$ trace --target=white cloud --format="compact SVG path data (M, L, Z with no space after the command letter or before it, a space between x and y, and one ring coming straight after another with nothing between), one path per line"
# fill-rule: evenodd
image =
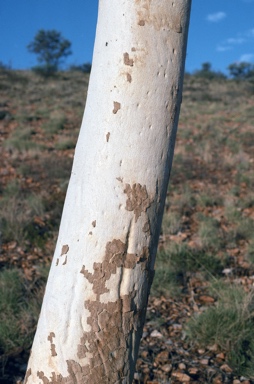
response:
M231 46L219 45L218 45L216 49L218 52L224 52L232 49L232 47Z
M249 30L248 30L246 34L247 37L254 37L254 28Z
M241 44L245 42L245 39L243 38L237 37L239 38L228 38L226 41L227 44L234 44L232 45L237 44Z
M245 54L241 55L241 56L239 60L239 62L249 62L247 63L254 61L254 54Z
M224 52L229 50L234 49L234 46L239 45L250 42L251 41L249 40L254 38L254 28L253 28L249 30L244 32L245 33L238 33L238 36L228 38L222 41L217 45L216 50L219 52Z
M219 12L215 13L207 15L206 19L211 22L218 22L222 20L226 17L226 13L224 12Z
M235 37L237 38L229 38L223 41L219 44L217 45L216 50L219 52L224 52L233 49L233 46L238 44L242 44L246 41L245 39L240 37Z

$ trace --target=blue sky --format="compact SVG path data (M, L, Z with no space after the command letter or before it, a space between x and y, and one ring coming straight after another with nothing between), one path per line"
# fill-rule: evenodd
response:
M98 1L94 0L1 0L0 5L0 61L6 64L10 64L12 68L23 69L30 68L36 64L36 56L28 52L26 47L33 39L38 29L55 29L61 32L64 37L71 41L73 54L67 59L67 64L81 64L87 62L91 62L96 25ZM254 0L193 0L190 24L186 66L188 73L201 68L201 63L210 62L213 69L225 72L228 65L234 62L243 61L254 62Z

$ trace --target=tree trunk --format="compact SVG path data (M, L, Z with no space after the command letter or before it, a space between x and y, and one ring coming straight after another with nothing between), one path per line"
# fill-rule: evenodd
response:
M27 384L46 383L82 383L95 384L132 382L146 310L148 296L154 273L154 264L167 188L173 155L181 98L188 25L191 0L100 0L99 14L92 70L85 112L76 150L72 172L63 212L57 244L49 276L44 300L25 380Z

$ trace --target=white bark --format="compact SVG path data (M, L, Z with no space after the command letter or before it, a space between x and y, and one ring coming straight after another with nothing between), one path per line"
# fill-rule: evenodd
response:
M153 275L154 263L173 152L180 106L189 15L191 0L101 0L100 5L92 70L85 113L77 146L57 243L38 326L29 362L25 383L30 384L43 383L131 383L144 321L148 295Z

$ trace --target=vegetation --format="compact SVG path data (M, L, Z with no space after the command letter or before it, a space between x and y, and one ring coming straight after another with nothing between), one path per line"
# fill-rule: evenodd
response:
M213 69L203 65L203 74L186 75L180 121L170 184L168 191L149 307L137 368L136 384L156 380L161 383L166 382L181 374L189 376L191 382L232 382L242 376L253 378L254 353L251 327L253 323L254 225L253 125L254 121L253 107L254 97L251 79L227 79L221 76L205 76ZM59 71L47 81L30 71L17 71L0 67L0 125L2 134L0 172L0 223L1 227L0 278L0 308L4 308L0 315L0 362L5 382L13 383L13 371L17 377L23 373L16 368L25 364L30 348L46 278L56 241L63 203L70 174L74 151L83 113L89 75L78 68L63 72Z
M221 72L218 71L214 71L213 72L211 63L207 62L206 62L202 64L202 68L201 69L194 72L194 76L202 78L211 79L209 80L216 79L225 79L226 77L226 75Z
M36 327L38 317L40 309L40 304L43 298L44 288L47 276L48 270L44 268L37 269L36 274L31 283L20 270L16 268L10 269L2 269L0 273L0 352L1 356L10 356L21 352L21 351L30 347Z
M228 66L228 69L231 77L238 80L247 79L253 79L254 77L254 64L246 62L240 62L238 63L233 63Z
M220 284L216 283L212 288L212 294L218 299L216 305L208 308L207 310L191 319L187 326L187 332L191 338L200 346L206 347L216 344L220 350L226 351L228 355L228 361L230 365L239 375L243 375L253 379L254 377L254 369L253 365L254 357L254 339L253 335L254 313L254 292L250 291L247 295L242 287L228 284Z
M59 67L59 65L63 60L65 58L71 54L71 43L61 35L61 33L55 30L45 30L41 29L36 34L33 41L27 47L30 52L36 54L38 60L42 65L34 68L35 71L46 75L49 75L57 71Z

